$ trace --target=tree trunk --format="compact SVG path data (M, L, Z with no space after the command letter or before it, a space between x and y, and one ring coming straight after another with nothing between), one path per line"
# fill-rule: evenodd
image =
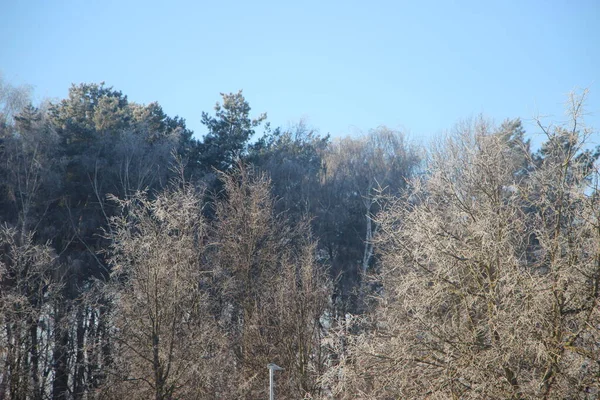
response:
M38 400L42 400L42 394L40 390L40 384L39 355L38 332L38 323L37 319L35 320L30 320L29 325L29 332L31 345L30 346L31 372L30 371L33 385L33 399Z
M85 391L85 368L84 347L84 343L86 330L85 321L87 314L84 305L78 305L77 318L76 343L76 362L74 372L73 386L74 388L74 400L81 400Z
M53 363L54 376L52 386L52 400L67 400L69 392L68 381L68 356L69 334L65 319L66 319L65 311L59 308L62 306L58 306L56 311L56 324L54 328L54 338Z

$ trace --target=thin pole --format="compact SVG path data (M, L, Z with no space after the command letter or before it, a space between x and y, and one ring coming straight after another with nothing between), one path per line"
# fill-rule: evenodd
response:
M281 371L284 369L280 367L273 363L270 363L266 366L269 370L269 400L273 400L275 399L274 392L274 371Z
M269 380L270 394L269 398L270 400L274 400L274 395L273 378L274 370L271 368L269 368Z

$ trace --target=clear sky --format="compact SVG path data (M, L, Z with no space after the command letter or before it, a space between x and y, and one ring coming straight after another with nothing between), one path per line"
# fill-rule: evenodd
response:
M322 133L337 135L352 134L382 125L404 129L417 141L436 135L462 119L483 114L499 122L507 117L523 117L526 121L537 113L549 114L554 121L564 120L563 105L569 90L588 86L591 90L587 111L594 114L589 120L600 129L600 0L493 1L330 1L322 0L224 1L0 0L0 70L9 83L34 85L36 98L65 98L71 83L104 82L124 92L130 100L141 103L158 101L170 116L181 115L198 136L205 134L200 121L202 111L211 111L221 92L243 91L255 114L266 111L272 124L285 126L304 118Z

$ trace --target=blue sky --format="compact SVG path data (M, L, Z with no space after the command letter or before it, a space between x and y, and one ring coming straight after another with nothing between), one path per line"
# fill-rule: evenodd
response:
M374 1L160 1L113 1L105 0L41 1L8 0L3 3L0 30L0 70L9 83L34 85L36 98L65 98L71 83L104 81L140 103L159 102L168 114L182 116L199 137L204 131L200 121L202 111L211 111L221 92L243 91L255 114L266 111L272 124L284 126L306 117L310 125L334 136L363 132L381 125L407 130L414 140L421 141L452 127L459 120L483 114L499 122L507 117L521 117L527 121L538 112L549 116L552 121L564 120L563 106L567 93L575 88L590 87L589 121L600 129L600 1Z

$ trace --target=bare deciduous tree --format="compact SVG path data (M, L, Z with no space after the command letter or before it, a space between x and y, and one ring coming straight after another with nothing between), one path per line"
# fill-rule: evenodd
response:
M322 224L329 233L326 237L331 243L330 257L335 270L340 274L342 298L357 297L357 303L347 309L354 311L364 309L364 296L367 291L367 274L372 266L374 253L373 240L379 228L374 218L379 211L382 201L382 194L397 195L405 188L407 179L412 175L419 162L419 158L402 133L382 126L361 138L346 138L333 142L325 153L322 177ZM344 292L358 291L358 297Z
M51 333L49 311L49 303L58 297L59 289L52 279L55 254L48 245L34 245L33 233L23 234L18 230L4 225L0 227L0 382L0 398L25 399L42 399L47 390L48 379L51 368Z
M228 395L238 398L258 398L267 395L267 364L272 361L285 368L285 377L279 383L278 394L291 397L318 392L317 378L324 364L320 349L320 318L326 309L329 286L324 271L315 260L315 246L307 219L292 226L285 216L274 213L269 179L241 165L236 172L222 175L226 199L217 204L214 249L209 259L215 266L215 279L212 285L221 323L226 329L235 362L231 378L235 380Z
M188 186L184 184L181 188L167 190L151 200L142 192L120 203L125 213L112 219L112 257L113 277L108 290L114 302L115 371L104 387L119 398L126 393L133 398L169 399L175 397L200 398L211 391L208 377L217 367L212 363L219 338L206 312L206 296L201 288L205 273L199 263L206 244L206 224L202 216L201 196Z
M600 229L596 156L584 146L591 131L581 125L582 98L572 98L572 126L545 129L547 140L535 157L517 149L506 132L495 131L484 121L466 125L430 154L428 176L413 180L410 197L400 199L381 215L379 243L383 266L383 294L380 305L366 332L349 338L351 344L335 370L327 377L335 394L341 398L526 399L598 398L600 371L600 310L598 306L600 275Z

